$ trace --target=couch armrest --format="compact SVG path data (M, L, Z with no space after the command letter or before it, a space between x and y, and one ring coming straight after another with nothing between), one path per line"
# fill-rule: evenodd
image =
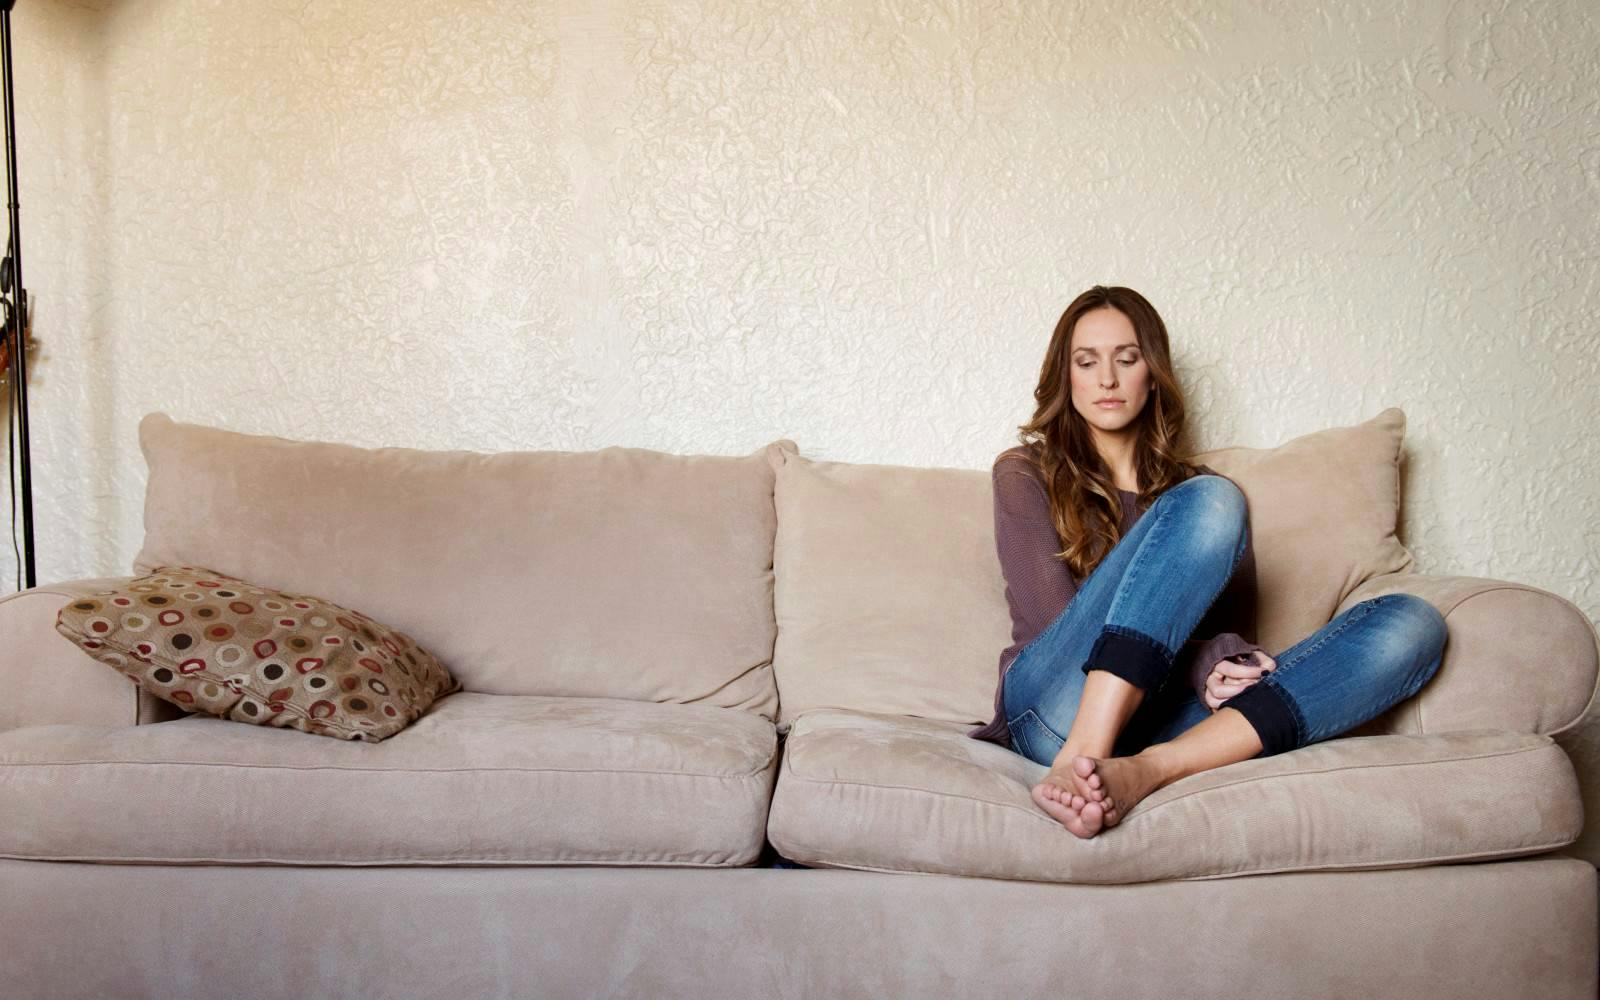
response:
M125 726L177 718L184 714L180 709L145 693L119 672L91 658L54 630L57 613L66 600L112 586L126 578L97 578L41 586L0 597L0 692L0 731L42 724L72 724L106 726Z
M1359 732L1432 733L1478 729L1499 729L1553 736L1575 730L1595 708L1596 683L1600 676L1600 638L1592 621L1567 599L1536 587L1488 578L1401 572L1371 578L1349 594L1336 610L1335 615L1364 600L1398 591L1430 601L1444 616L1449 630L1443 661L1436 675L1414 696L1362 728Z
M1405 572L1374 577L1352 592L1335 612L1385 592L1409 592L1430 601L1445 617L1450 631L1441 668L1418 694L1352 731L1351 735L1439 732L1455 729L1498 728L1550 735L1567 752L1579 779L1586 825L1578 840L1563 851L1600 867L1600 710L1595 693L1600 666L1600 635L1592 620L1568 600L1538 588L1486 578L1447 576Z

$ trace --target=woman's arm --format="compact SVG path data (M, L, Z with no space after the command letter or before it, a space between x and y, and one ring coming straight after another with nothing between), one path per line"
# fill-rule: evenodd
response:
M995 534L997 553L1013 620L1013 639L1038 635L1067 606L1078 587L1065 563L1053 557L1060 551L1060 543L1052 521L1048 497L1042 482L1026 468L1025 460L1001 458L993 468Z

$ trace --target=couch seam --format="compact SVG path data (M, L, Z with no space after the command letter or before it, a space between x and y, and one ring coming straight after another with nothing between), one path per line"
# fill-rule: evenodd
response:
M1478 597L1501 591L1519 591L1552 598L1572 609L1588 626L1595 643L1597 667L1600 667L1600 632L1588 615L1569 600L1560 595L1540 588L1513 582L1503 582L1468 594L1455 602L1443 616L1447 619L1463 605ZM1555 729L1537 735L1553 737L1574 727L1588 716L1590 710L1595 704L1596 695L1600 693L1600 669L1597 669L1591 685L1591 693L1584 705L1572 719ZM1418 724L1422 734L1427 734L1423 713L1424 699L1418 699Z
M1277 779L1355 770L1413 766L1474 760L1544 751L1556 744L1546 736L1547 745L1453 757L1443 760L1423 761L1381 762L1297 771L1263 777L1241 778L1207 788L1190 791L1155 805L1141 815L1149 815L1169 804L1199 794L1236 785ZM961 799L1025 812L1053 825L1060 825L1040 810L1026 807L1014 802L1002 802L961 793L940 791L911 786L833 778L815 778L802 775L794 769L792 761L786 753L787 772L799 780L815 784L830 784L913 791L941 797ZM1138 817L1129 816L1117 825L1123 825Z
M654 774L725 780L736 780L758 776L769 770L774 755L769 754L765 763L757 770L726 774L661 770L589 768L522 767L419 768L413 767L387 768L370 768L341 765L290 765L169 760L136 761L116 760L38 761L0 761L0 770L18 767L54 767L114 765L136 767L191 766L195 767L238 768L296 771L331 770L378 774L517 772L636 774Z
M195 858L185 859L146 857L41 856L0 853L0 859L58 863L147 864L164 866L217 865L233 867L262 866L286 866L322 868L379 867L394 865L406 865L428 867L464 867L475 866L494 867L515 866L538 867L570 867L576 865L618 867L660 867L729 868L752 867L748 864L725 864L677 861L623 862L595 860L565 861L534 860L470 861L419 858L372 861L320 862L304 860Z
M1170 882L1202 882L1257 875L1328 871L1371 871L1448 866L1455 863L1467 863L1500 857L1537 857L1542 853L1573 843L1564 841L1549 845L1511 848L1441 859L1412 859L1363 865L1323 866L1298 868L1242 869L1236 872L1154 879L1129 882L1093 882L1038 878L1022 878L1013 876L964 874L920 868L895 869L835 862L818 862L832 867L892 874L914 874L949 877L982 878L1056 885L1111 886L1155 884Z

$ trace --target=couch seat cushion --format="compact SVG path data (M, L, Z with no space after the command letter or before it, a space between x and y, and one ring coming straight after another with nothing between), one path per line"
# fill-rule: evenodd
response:
M1567 755L1548 736L1491 730L1428 735L1345 737L1192 775L1158 790L1132 808L1119 825L1091 839L1077 838L1033 804L1030 789L1048 769L999 746L964 736L963 726L944 722L835 710L816 710L797 717L786 740L767 835L783 856L814 866L1083 883L1120 883L1221 877L1283 871L1404 867L1537 853L1570 844L1582 831L1583 810L1575 774Z
M405 730L380 743L334 741L290 729L249 727L204 715L138 727L37 726L0 733L0 857L37 859L182 863L389 864L579 864L733 866L752 863L759 854L776 761L776 734L772 723L751 712L700 705L461 692L446 697Z

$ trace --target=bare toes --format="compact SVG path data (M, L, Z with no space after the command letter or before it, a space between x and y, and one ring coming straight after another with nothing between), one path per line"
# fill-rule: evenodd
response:
M1099 833L1104 823L1104 813L1099 803L1089 802L1084 807L1079 814L1082 824L1083 832L1072 830L1080 836L1089 837Z
M1074 791L1091 801L1097 801L1104 797L1104 792L1100 789L1098 777L1095 773L1096 765L1095 760L1078 754L1072 758L1070 769Z
M1070 830L1075 826L1081 827L1081 821L1077 811L1062 802L1044 795L1042 789L1049 786L1041 785L1035 788L1041 792L1034 797L1036 802L1044 812Z

